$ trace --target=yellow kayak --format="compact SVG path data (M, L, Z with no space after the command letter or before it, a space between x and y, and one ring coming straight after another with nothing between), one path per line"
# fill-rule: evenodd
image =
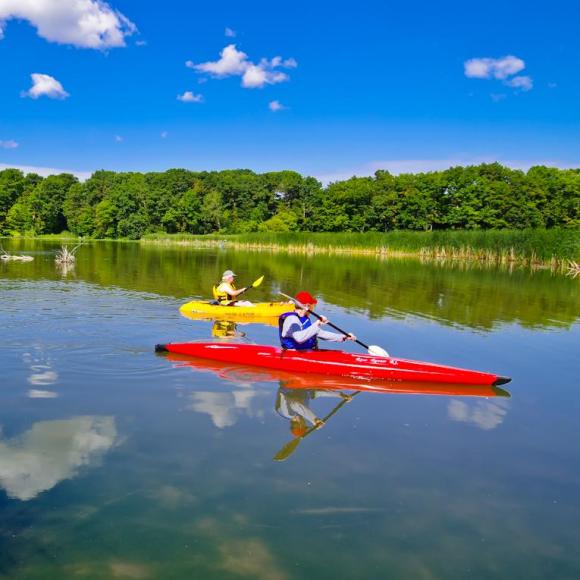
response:
M210 301L192 301L185 304L180 307L180 312L186 316L189 314L203 314L210 318L217 318L233 320L263 318L275 318L286 312L294 311L294 304L289 302L281 302L255 303L251 306L236 306L232 305L226 306L212 304Z
M274 327L278 326L278 316L269 316L265 317L261 316L253 316L233 314L220 315L216 314L196 312L184 310L180 310L181 315L191 320L201 320L212 321L216 324L230 324L235 326L237 324L243 325L252 324L260 324ZM212 336L218 336L214 334L212 329Z

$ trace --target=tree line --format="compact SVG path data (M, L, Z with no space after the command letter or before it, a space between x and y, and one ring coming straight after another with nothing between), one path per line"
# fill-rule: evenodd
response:
M224 233L313 231L320 232L357 232L403 230L482 229L576 227L580 225L580 169L563 170L536 165L526 172L493 163L426 173L393 175L380 169L371 177L355 177L323 187L319 181L292 171L283 171L258 174L250 170L232 170L201 172L178 169L150 173L98 171L84 182L67 173L45 177L12 169L0 170L0 235L61 233L65 229L78 236L137 239L148 233L189 233L193 234Z

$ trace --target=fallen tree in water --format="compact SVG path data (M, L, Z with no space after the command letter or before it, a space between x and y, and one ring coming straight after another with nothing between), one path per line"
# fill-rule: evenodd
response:
M11 254L2 248L0 248L0 259L7 261L15 261L28 262L34 259L32 256L24 255L15 255Z

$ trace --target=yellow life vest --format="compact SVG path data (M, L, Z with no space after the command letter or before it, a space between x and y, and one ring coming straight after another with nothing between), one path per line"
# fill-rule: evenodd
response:
M214 297L219 303L223 305L227 305L235 301L235 297L228 294L224 288L223 289L224 282L221 282L217 288L214 285L213 291ZM237 289L233 283L230 285L233 290Z

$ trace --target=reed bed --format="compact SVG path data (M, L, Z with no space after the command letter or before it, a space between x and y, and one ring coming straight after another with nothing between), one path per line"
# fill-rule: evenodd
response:
M384 258L409 257L418 257L424 260L462 261L507 266L524 266L538 269L543 268L565 272L570 269L570 263L580 262L580 229L554 229L550 230L509 230L465 231L362 233L323 233L317 234L302 232L272 234L268 233L199 236L184 234L151 234L140 240L145 243L162 243L183 245L201 248L228 248L252 251L284 252L293 254L358 255L373 255Z

